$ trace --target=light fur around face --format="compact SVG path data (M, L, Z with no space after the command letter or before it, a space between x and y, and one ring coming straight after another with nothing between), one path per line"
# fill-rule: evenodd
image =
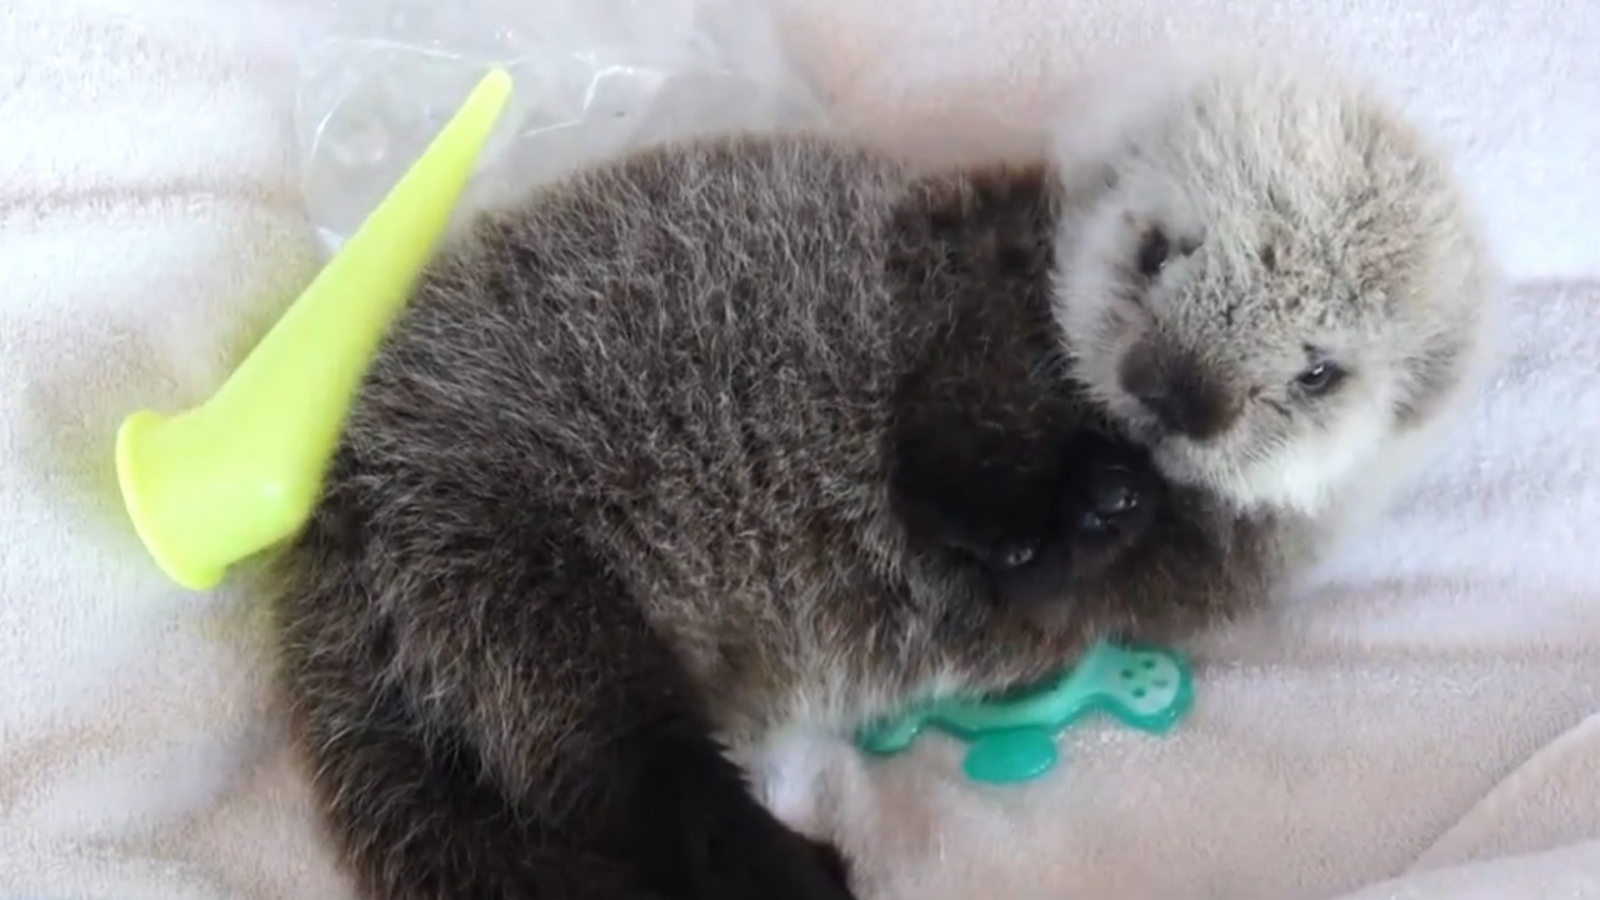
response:
M1134 434L1149 443L1163 472L1180 481L1206 486L1244 509L1277 508L1316 517L1426 428L1444 419L1482 375L1489 352L1490 297L1499 287L1467 204L1442 158L1372 95L1325 73L1234 60L1177 75L1169 85L1099 111L1097 131L1076 133L1058 144L1056 163L1084 201L1068 211L1060 238L1056 314L1069 339L1073 374Z

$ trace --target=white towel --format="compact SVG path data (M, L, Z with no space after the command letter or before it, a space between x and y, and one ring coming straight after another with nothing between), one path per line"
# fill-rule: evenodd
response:
M0 274L0 369L6 386L0 423L0 752L0 889L23 894L144 897L250 896L280 877L287 896L305 887L290 880L314 856L272 839L271 820L215 858L202 844L217 802L255 783L275 751L260 678L264 647L258 614L230 592L193 596L175 588L154 570L130 531L117 498L109 448L121 416L145 404L173 410L204 396L314 270L314 246L301 218L290 119L296 28L311 23L311 5L277 0L256 3L24 2L0 10Z
M1457 151L1520 288L1515 334L1522 353L1450 460L1400 517L1355 555L1328 592L1208 646L1193 719L1161 741L1087 725L1067 742L1067 763L1045 782L1009 792L978 791L953 776L951 747L932 739L905 758L872 769L839 745L795 743L773 762L774 803L797 820L839 834L859 859L868 897L1010 896L1309 898L1374 887L1348 899L1551 896L1595 877L1600 741L1594 722L1600 671L1600 567L1584 525L1600 520L1600 482L1589 462L1600 434L1600 389L1592 383L1600 335L1600 259L1590 241L1600 230L1599 17L1590 3L1433 0L1409 7L1353 0L1164 2L885 0L786 0L787 35L849 121L911 149L935 155L1012 150L1092 50L1117 53L1137 39L1200 28L1314 46L1393 93ZM175 589L152 566L129 529L114 490L110 449L121 416L140 406L177 410L205 396L314 271L318 252L302 210L291 117L298 54L327 23L313 0L7 0L0 24L0 478L0 894L116 898L330 898L346 895L265 702L262 612L233 586L198 596Z

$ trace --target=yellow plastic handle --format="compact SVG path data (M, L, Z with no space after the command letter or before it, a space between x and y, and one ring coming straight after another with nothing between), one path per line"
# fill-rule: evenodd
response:
M119 430L115 454L123 500L140 538L160 568L181 586L198 591L220 584L230 566L293 535L309 518L354 396L390 322L403 307L439 241L510 94L510 73L497 68L484 78L417 161L225 383L202 405L168 418L145 409L128 417Z

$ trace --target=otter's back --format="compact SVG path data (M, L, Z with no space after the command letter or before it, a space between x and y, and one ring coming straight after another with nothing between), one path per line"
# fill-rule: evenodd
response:
M881 441L892 377L889 298L883 283L884 220L902 174L890 163L813 138L747 138L650 151L589 170L535 195L516 210L489 216L430 268L374 365L350 421L339 469L404 507L437 496L432 527L484 516L504 504L567 516L616 555L622 568L668 565L673 571L648 573L677 581L750 580L784 545L870 514L881 481ZM699 589L738 589L738 584L698 584Z

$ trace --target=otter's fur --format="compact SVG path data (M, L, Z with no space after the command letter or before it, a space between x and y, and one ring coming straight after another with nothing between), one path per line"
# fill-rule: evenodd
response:
M1454 308L1460 327L1386 356L1372 379L1411 375L1382 396L1397 430L1456 388L1446 361L1470 357L1472 296L1441 298L1436 224L1411 191L1445 191L1444 182L1385 173L1437 171L1389 121L1355 103L1367 126L1255 135L1264 140L1342 142L1342 181L1284 166L1256 176L1249 120L1194 115L1179 101L1100 159L1054 159L1038 166L921 173L830 136L735 137L656 148L591 167L479 222L432 265L371 368L310 525L277 562L283 689L329 826L364 895L375 900L737 898L850 898L838 854L791 832L758 803L724 749L749 745L789 721L847 728L930 691L997 688L1047 674L1100 634L1168 635L1259 604L1320 548L1326 523L1294 494L1227 495L1242 482L1200 474L1171 449L1192 414L1151 416L1105 387L1106 360L1139 343L1109 320L1144 308L1146 334L1207 335L1237 355L1203 357L1218 392L1295 378L1270 367L1302 323L1339 322L1349 297L1380 309L1339 334L1355 349L1385 342L1391 319ZM1276 265L1267 264L1262 237L1239 230L1285 189L1292 205L1320 197L1343 211L1308 223L1322 231L1272 236ZM1173 192L1204 200L1181 207L1206 241L1171 226L1189 261L1163 275L1148 235L1167 207L1134 204ZM1180 465L1170 483L1146 468L1126 432ZM1371 256L1358 236L1377 221L1394 237ZM1259 83L1230 74L1215 90L1256 97ZM1035 552L1027 564L995 572L1019 541ZM1178 370L1161 364L1179 340L1154 345L1156 382ZM1246 335L1260 324L1270 354L1250 357ZM1203 291L1178 280L1199 265L1212 276ZM1253 291L1251 304L1217 303L1227 288ZM1300 305L1266 301L1292 283ZM1193 442L1241 428L1245 412ZM1080 193L1084 172L1115 172ZM1103 407L1085 404L1075 374Z

